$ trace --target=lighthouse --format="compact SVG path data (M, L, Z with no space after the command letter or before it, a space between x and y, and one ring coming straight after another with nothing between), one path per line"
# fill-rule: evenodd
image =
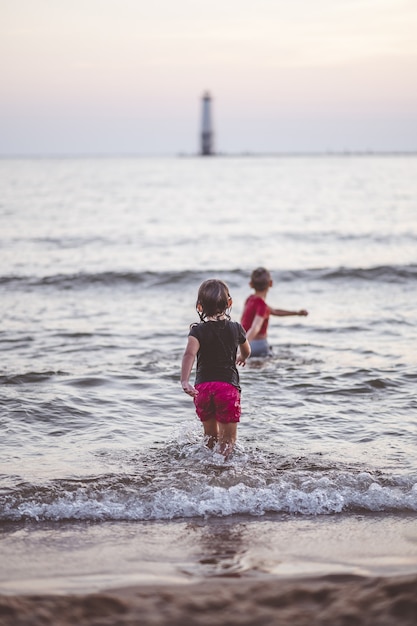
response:
M212 99L210 94L207 90L203 95L202 100L202 116L201 139L201 156L210 156L214 154L213 149L213 139L212 118L211 107Z

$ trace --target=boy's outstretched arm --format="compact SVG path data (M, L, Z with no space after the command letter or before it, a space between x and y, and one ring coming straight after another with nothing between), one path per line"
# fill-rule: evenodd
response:
M181 383L183 391L194 398L198 393L194 386L189 383L189 380L196 356L200 346L199 342L194 336L189 336L186 348L183 355L181 373Z
M280 316L307 316L309 312L303 309L296 311L292 311L280 309L269 307L270 313L271 315Z

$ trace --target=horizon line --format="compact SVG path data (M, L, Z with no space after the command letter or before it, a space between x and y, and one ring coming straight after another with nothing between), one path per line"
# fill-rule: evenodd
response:
M357 149L344 149L342 150L320 150L254 151L247 150L226 152L222 151L215 152L209 155L203 155L198 152L191 152L181 151L165 153L113 152L62 152L40 153L36 152L11 154L0 154L0 160L13 159L25 159L30 158L37 159L60 158L64 159L79 158L190 158L197 158L205 160L209 160L214 158L231 157L253 157L257 158L280 157L292 157L315 156L319 157L334 156L417 156L417 149L405 150L379 150L367 149L361 150Z

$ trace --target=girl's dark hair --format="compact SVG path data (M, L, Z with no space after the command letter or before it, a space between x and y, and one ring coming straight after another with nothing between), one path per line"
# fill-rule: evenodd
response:
M265 267L259 267L253 271L251 277L251 284L253 288L257 291L262 291L268 287L270 283L271 279L271 274Z
M229 307L230 295L228 286L223 281L215 279L210 279L203 282L200 286L197 297L196 308L200 305L202 310L198 311L201 321L203 321L208 317L212 317L224 315L230 319L230 314L226 311Z

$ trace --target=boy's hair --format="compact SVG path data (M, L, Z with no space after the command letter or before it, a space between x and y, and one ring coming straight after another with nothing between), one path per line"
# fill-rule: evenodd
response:
M229 307L230 295L228 286L223 281L215 279L210 279L203 282L200 286L197 297L196 308L199 304L202 309L199 313L200 318L203 322L206 317L212 317L225 314L229 317L226 312Z
M251 286L257 291L262 291L268 287L272 278L270 272L266 268L262 267L258 267L252 272L251 279Z

